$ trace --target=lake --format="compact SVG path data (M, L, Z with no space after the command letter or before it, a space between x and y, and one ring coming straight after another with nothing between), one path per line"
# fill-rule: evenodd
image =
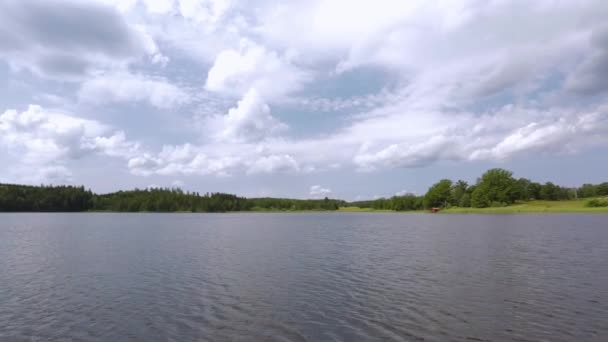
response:
M608 341L608 215L553 214L549 215L453 215L348 213L231 214L0 214L0 341L418 341Z

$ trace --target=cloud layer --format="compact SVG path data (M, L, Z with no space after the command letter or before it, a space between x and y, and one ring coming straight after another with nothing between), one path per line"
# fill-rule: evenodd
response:
M82 2L77 0L25 1L7 0L0 4L0 57L8 80L0 85L5 94L0 121L0 159L10 159L19 170L39 170L23 177L36 181L68 179L83 172L79 165L113 160L124 165L119 174L135 182L142 177L169 184L179 177L189 177L188 185L197 180L231 176L246 177L253 183L269 174L295 178L338 171L350 178L361 172L429 168L447 163L514 162L540 156L578 155L594 147L607 147L608 130L608 27L605 23L608 11L605 1L457 1L304 1L278 2L262 0L253 4L228 0L103 0ZM309 191L310 197L330 194L329 188L319 186Z

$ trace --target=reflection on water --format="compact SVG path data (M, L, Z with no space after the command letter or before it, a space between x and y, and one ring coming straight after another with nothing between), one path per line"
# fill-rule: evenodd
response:
M181 341L206 340L347 341L368 340L483 341L487 340L558 341L608 341L608 230L607 215L453 215L308 213L290 214L0 214L0 340L49 341Z

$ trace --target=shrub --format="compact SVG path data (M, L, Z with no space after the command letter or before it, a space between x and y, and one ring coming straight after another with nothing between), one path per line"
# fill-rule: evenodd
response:
M594 199L592 199L587 202L585 206L588 207L593 208L604 207L608 207L608 200Z

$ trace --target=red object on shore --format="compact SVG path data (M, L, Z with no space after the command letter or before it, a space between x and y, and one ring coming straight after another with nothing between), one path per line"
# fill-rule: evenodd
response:
M431 208L431 212L434 213L436 213L440 211L440 208L434 207L435 208Z

